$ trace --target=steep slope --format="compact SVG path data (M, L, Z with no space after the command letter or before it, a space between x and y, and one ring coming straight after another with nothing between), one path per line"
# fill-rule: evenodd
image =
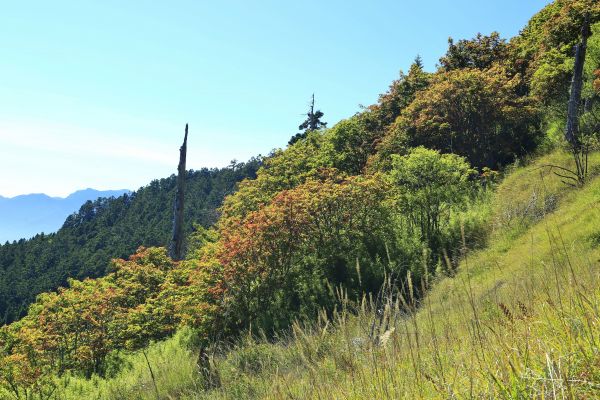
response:
M169 259L164 248L141 249L126 260L115 260L112 272L101 278L70 282L68 288L39 296L25 318L0 329L0 386L17 397L92 398L308 398L555 397L562 389L572 397L594 396L596 376L595 327L597 323L595 277L589 268L572 266L555 237L535 227L572 206L597 219L578 199L595 198L588 190L570 191L547 170L546 164L568 166L569 155L557 153L515 171L505 165L531 155L532 145L560 148L560 140L543 132L544 126L564 126L564 120L545 109L540 97L529 96L530 79L523 80L521 55L494 50L499 38L478 36L450 47L443 64L450 69L427 74L418 59L376 104L327 130L315 132L269 158L254 180L246 181L224 204L216 230L198 230L190 239L189 258L176 264ZM577 25L583 11L595 4L588 0L562 2L557 21L547 22L550 29L561 22ZM95 217L101 207L91 205L65 224L72 232ZM577 251L594 257L595 232L584 242L577 231L572 237L584 244ZM564 305L576 304L582 293L593 311L566 309ZM579 267L590 279L582 288L573 283ZM500 174L511 173L490 201ZM566 350L551 340L563 337L574 346ZM600 66L599 52L590 51L590 66ZM148 348L149 343L169 337L179 330L179 337ZM549 74L535 84L556 86ZM542 31L569 40L561 31ZM542 232L551 238L549 247L540 238ZM593 35L589 50L600 48ZM556 349L549 356L540 343ZM596 99L600 93L589 89L589 99ZM532 326L520 327L521 321L536 321ZM596 153L589 162L593 167L599 161ZM535 345L521 341L535 336ZM474 171L462 156L481 170ZM573 301L563 304L563 293ZM564 221L577 221L569 213ZM319 321L301 325L298 320ZM587 70L586 85L593 78Z
M112 258L125 258L140 246L166 246L171 234L172 207L175 187L175 176L164 179L156 180L135 192L116 198L103 198L83 204L77 213L70 215L58 232L48 235L37 235L29 240L24 240L0 246L0 323L8 323L22 316L37 294L55 289L66 284L68 278L82 279L86 277L97 277L105 274ZM225 196L233 192L238 182L246 178L253 178L261 162L258 158L222 169L188 171L186 201L186 233L193 231L193 222L208 227L217 220L217 209Z
M423 301L413 305L419 309L413 314L403 315L393 311L405 301L413 308L411 298L391 300L383 318L379 313L380 305L368 306L355 317L340 313L332 326L324 322L295 328L290 338L277 345L252 340L217 361L224 389L213 391L214 398L449 398L598 398L600 394L600 354L596 345L600 339L600 274L600 180L596 179L582 190L568 190L550 174L540 174L538 167L549 162L566 161L568 156L554 156L514 172L499 188L493 210L496 230L488 248L465 257L455 276L440 279Z
M113 378L99 381L71 380L61 394L66 399L84 396L106 399L128 398L155 399L155 386L163 398L197 399L304 398L361 399L432 398L597 398L600 394L600 354L596 345L600 339L600 273L600 178L596 178L583 189L569 189L542 166L549 163L567 165L569 155L556 153L513 171L498 188L491 207L490 221L495 227L488 246L465 257L455 273L437 278L427 296L420 302L400 294L374 304L367 300L356 309L349 305L329 320L325 318L313 323L295 325L289 335L281 335L276 344L247 334L234 347L217 349L211 361L213 377L217 377L218 387L207 392L200 390L202 379L196 368L197 355L190 345L191 335L185 330L170 340L153 345L145 352L129 356L130 367ZM155 381L149 376L146 355L154 372Z
M118 197L130 191L128 190L114 190L100 191L90 188L77 191L64 198L58 197L53 197L43 194L35 194L21 195L10 198L0 197L0 239L0 243L10 242L24 238L30 238L39 233L49 233L56 232L62 225L67 216L75 212L87 201L93 201L102 197Z

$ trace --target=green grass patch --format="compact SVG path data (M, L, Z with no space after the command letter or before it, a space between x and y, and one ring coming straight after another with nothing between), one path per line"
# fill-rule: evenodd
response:
M205 389L195 350L191 350L192 333L184 331L164 342L154 344L147 349L147 360L141 352L127 357L129 367L107 380L62 378L56 395L62 399L90 398L105 399L396 399L500 398L511 399L600 399L600 178L594 178L582 189L569 188L543 166L549 164L569 165L569 154L552 153L512 171L498 187L491 199L476 215L486 215L493 231L485 247L468 253L452 277L441 275L436 277L429 292L421 301L396 295L383 302L365 298L361 304L346 304L329 318L321 316L314 322L294 325L291 330L274 341L248 334L232 345L213 349L209 365L214 386ZM593 154L594 164L600 160L599 155ZM148 362L156 378L150 376Z

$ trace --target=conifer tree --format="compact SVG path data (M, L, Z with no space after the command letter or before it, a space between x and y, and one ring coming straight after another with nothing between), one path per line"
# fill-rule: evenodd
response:
M298 129L303 130L303 132L298 133L292 137L288 143L290 146L299 140L305 138L309 132L318 130L322 128L326 128L327 124L326 122L322 122L321 119L324 115L322 111L314 109L315 101L313 92L312 99L310 105L309 111L307 113L307 119L301 124L300 124Z

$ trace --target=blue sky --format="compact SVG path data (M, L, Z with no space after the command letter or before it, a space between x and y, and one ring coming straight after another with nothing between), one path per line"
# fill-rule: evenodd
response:
M87 186L99 189L135 188L175 172L185 122L190 124L188 168L226 166L232 159L243 160L285 145L290 136L295 133L312 93L330 125L359 111L359 104L371 105L402 69L406 71L417 54L421 55L427 70L433 70L440 56L445 52L449 35L457 39L498 31L505 37L515 36L531 16L549 2L544 0L450 1L252 1L53 1L3 2L0 17L0 166L0 196L39 192L62 196Z

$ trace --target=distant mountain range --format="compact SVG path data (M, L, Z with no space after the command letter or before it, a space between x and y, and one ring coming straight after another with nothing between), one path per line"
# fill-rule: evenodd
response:
M173 204L176 190L176 175L166 178L154 180L136 191L116 198L105 198L84 202L78 210L59 223L60 227L56 232L45 235L36 235L29 239L0 245L0 326L22 317L38 294L66 286L69 278L80 279L104 276L111 268L110 259L125 258L132 254L141 246L167 246L172 235ZM255 179L257 170L262 165L262 157L256 157L245 163L237 163L221 169L204 169L187 172L185 200L184 236L188 237L198 226L209 227L217 221L219 214L218 210L224 198L235 191L239 182L245 179ZM120 192L96 192L94 196L117 194ZM5 222L0 218L0 226L5 229Z
M23 238L27 239L41 232L48 233L56 232L61 227L68 216L79 210L82 205L89 200L95 200L101 197L118 197L131 191L127 190L113 190L101 191L89 188L77 191L64 198L58 197L51 197L45 194L29 194L8 198L0 196L0 244Z

